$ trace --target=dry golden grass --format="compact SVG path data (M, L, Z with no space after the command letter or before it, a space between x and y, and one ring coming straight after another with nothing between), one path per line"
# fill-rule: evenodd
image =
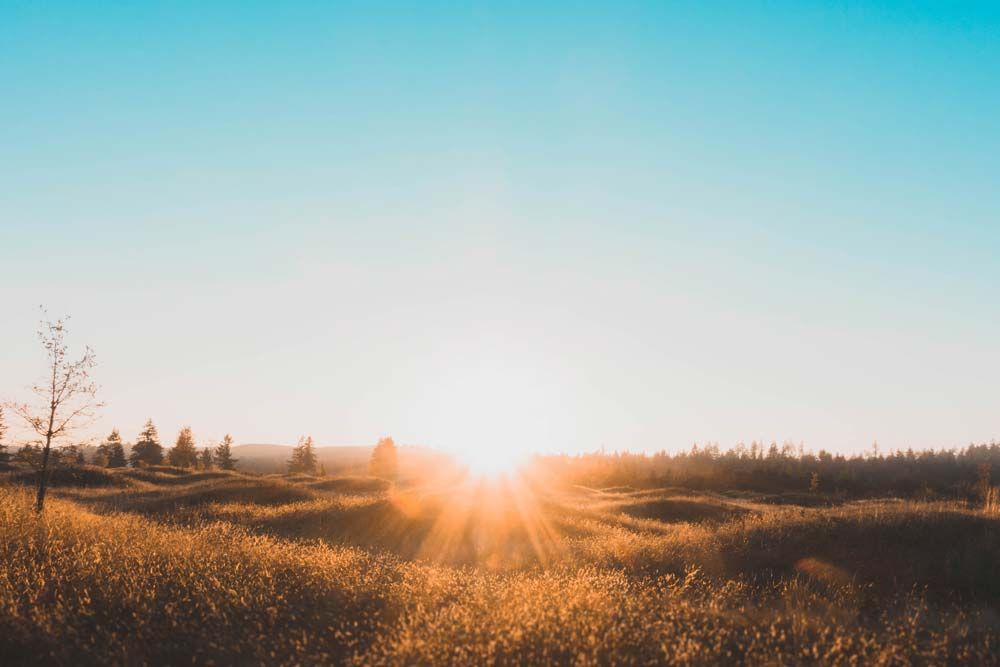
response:
M125 483L100 479L84 485L74 476L57 486L42 518L31 512L30 489L9 482L0 485L0 664L571 664L991 664L999 651L1000 521L992 516L948 504L858 503L832 508L783 507L671 489L647 491L573 489L549 493L530 482L396 490L374 480L258 477L236 474L116 471Z

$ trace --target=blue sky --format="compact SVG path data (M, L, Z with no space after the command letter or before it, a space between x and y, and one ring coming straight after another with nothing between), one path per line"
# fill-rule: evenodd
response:
M118 424L130 438L148 415L168 434L189 423L204 440L232 431L239 441L289 441L305 431L328 443L371 442L382 435L451 448L485 447L673 449L696 441L791 440L819 449L956 445L998 437L1000 180L1000 10L994 3L550 3L540 7L454 3L65 3L21 3L0 1L0 392L17 399L39 369L32 331L39 303L73 316L73 336L97 348L107 407L96 431Z

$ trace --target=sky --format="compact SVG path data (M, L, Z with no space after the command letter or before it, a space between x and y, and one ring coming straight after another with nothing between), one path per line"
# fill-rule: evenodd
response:
M370 444L382 436L457 451L678 450L697 442L787 441L835 451L956 446L1000 438L1000 4L953 2L348 3L292 2L0 2L0 397L24 401L44 362L34 334L41 304L54 316L70 315L70 341L95 347L104 409L90 430L98 436L117 426L130 441L150 416L167 442L186 424L202 443L232 432L237 442L291 442L309 432L320 444Z

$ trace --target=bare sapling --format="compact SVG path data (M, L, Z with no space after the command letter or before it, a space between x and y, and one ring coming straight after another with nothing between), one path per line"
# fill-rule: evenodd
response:
M37 398L33 403L9 403L10 410L23 420L39 438L38 443L43 445L41 460L38 471L38 486L35 508L39 514L43 511L46 491L51 450L53 446L90 422L101 405L96 398L98 388L91 378L91 372L96 364L95 354L90 347L85 347L82 356L75 360L69 357L65 336L67 332L64 320L60 319L53 322L45 319L40 323L38 335L47 356L46 378L30 388Z

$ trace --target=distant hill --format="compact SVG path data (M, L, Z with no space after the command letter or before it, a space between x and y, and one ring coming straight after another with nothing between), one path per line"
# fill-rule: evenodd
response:
M251 472L280 472L284 470L293 450L293 445L248 443L232 446L233 455L239 460L237 466L240 470ZM365 471L370 459L373 446L316 446L315 450L319 463L324 466L328 473L336 473L341 474Z

